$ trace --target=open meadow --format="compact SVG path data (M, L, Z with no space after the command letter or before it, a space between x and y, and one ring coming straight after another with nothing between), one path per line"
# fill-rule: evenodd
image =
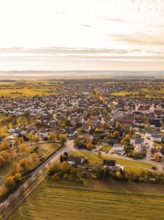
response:
M163 219L164 211L164 194L153 194L137 192L128 192L124 191L112 190L107 187L99 188L92 185L92 189L86 186L67 183L57 183L47 180L46 180L39 185L39 186L14 214L8 220L19 220L17 219L26 220L53 220L51 219L61 220L65 219L70 220L80 220L84 219L91 220L100 220L104 219L121 220L125 220L129 219L138 220L138 219L145 220L155 220L153 219L161 220Z

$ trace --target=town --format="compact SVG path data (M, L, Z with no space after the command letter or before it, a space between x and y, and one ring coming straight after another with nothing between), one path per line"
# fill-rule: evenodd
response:
M47 82L41 81L37 84L36 81L33 90L37 91L40 86L43 90L41 93L30 96L20 93L29 86L27 81L11 82L11 93L6 96L1 93L0 108L1 117L0 120L1 129L0 162L0 181L1 185L0 192L1 201L5 201L8 195L27 181L27 176L34 172L53 156L55 161L65 165L61 167L49 161L48 175L58 179L63 178L69 180L80 182L84 182L88 178L94 179L109 178L110 174L115 179L129 180L137 182L151 182L164 183L164 89L163 81L155 80L140 80L96 79L94 80L71 80L55 81L51 80ZM73 166L76 172L81 172L81 177L73 176L69 172L70 166ZM62 150L57 160L56 161L55 153ZM13 92L15 88L16 86L17 92Z

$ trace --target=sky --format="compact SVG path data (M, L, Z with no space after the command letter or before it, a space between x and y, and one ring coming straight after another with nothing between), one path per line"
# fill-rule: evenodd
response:
M21 70L115 70L164 70L164 0L0 0L0 71Z

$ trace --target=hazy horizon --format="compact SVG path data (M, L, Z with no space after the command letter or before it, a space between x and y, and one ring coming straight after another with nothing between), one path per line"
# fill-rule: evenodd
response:
M124 77L125 79L136 78L138 79L145 78L164 79L164 71L95 71L81 70L77 70L75 71L0 71L0 80L14 80L41 79L63 79L61 80L70 79L105 79L120 78Z

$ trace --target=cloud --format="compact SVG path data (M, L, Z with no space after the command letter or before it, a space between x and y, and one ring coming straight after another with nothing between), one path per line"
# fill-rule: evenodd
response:
M124 55L130 53L128 52L135 53L140 53L141 51L142 50L134 49L129 50L123 49L116 49L112 48L110 49L100 48L102 49L96 48L80 48L62 47L55 47L31 48L15 47L13 48L0 48L0 55L11 55L18 54L23 56L24 54L27 55L27 54L31 55L31 56L36 54L39 55L60 55L58 56L65 55L71 55L77 54L81 55L85 54L92 55L99 54L99 55L103 54L116 55Z
M104 18L104 20L114 22L127 22L127 20L122 18L114 18L108 17L110 18L105 17L107 18Z
M113 34L109 36L111 37L115 40L128 43L129 44L133 44L138 45L138 44L142 45L157 46L164 46L164 39L162 38L162 34L161 36L157 35L150 35L144 34L136 35L138 34L134 35L136 34L129 35L131 34L128 35L124 34Z
M80 26L88 28L91 27L90 25L86 24L80 24Z

